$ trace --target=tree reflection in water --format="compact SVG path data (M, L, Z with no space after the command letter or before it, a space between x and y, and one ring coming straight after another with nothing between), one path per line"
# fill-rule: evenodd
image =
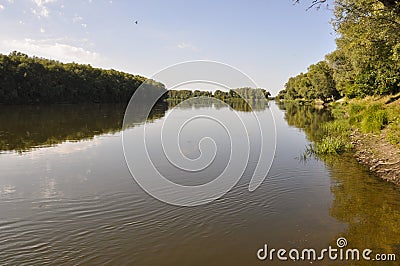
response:
M317 159L322 160L330 171L331 181L331 191L334 197L330 210L331 216L342 222L347 223L347 229L330 242L332 247L336 247L336 239L339 237L345 237L349 243L348 248L371 249L375 253L395 253L398 260L400 257L400 187L394 185L378 178L369 173L368 169L358 164L352 154L344 154L339 156L335 155L327 156L318 156ZM294 126L303 130L310 141L314 141L318 139L322 136L321 124L332 119L329 110L319 110L311 106L301 106L291 103L280 104L280 109L285 110L285 119L289 125ZM356 264L365 265L365 261L351 262ZM398 265L394 263L391 265Z
M121 131L126 104L87 104L83 105L73 104L68 105L16 106L0 106L0 151L14 151L21 152L28 151L34 148L56 145L65 141L79 141L91 139L95 136L104 134L113 133ZM147 119L149 121L163 117L168 107L165 102L160 102L155 105ZM147 115L141 112L141 107L137 105L134 121L130 121L132 126L146 122Z

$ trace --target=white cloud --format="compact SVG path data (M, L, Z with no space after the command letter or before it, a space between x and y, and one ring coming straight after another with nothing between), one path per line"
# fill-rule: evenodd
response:
M182 49L188 49L194 51L199 51L199 49L195 46L189 43L181 42L183 43L179 43L177 46L177 48Z
M40 28L40 32L43 33L45 33L45 29L44 28Z
M4 10L4 7L1 3L0 6L0 11Z
M74 23L78 22L84 19L80 16L75 15L72 20Z
M49 13L49 11L46 5L50 3L56 2L58 0L32 0L35 4L37 9L34 9L36 8L31 9L33 14L37 16L39 18L44 17L48 17Z
M85 28L87 27L87 24L83 23L80 25Z
M1 50L7 50L10 52L15 50L32 55L59 60L63 62L73 62L71 61L82 63L94 63L99 62L100 58L99 54L97 53L86 50L84 48L62 43L58 40L51 39L43 40L23 39L25 40L6 40L1 43Z

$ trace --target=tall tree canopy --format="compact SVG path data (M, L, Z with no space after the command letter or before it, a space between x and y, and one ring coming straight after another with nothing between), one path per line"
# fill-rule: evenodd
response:
M317 93L324 95L320 90L331 90L334 83L337 91L341 96L356 97L363 97L369 95L379 95L394 94L400 92L400 24L399 1L361 0L334 0L334 16L332 23L338 35L336 41L337 49L326 57L325 61L329 69L330 74L334 81L328 87L324 86L319 87ZM299 82L304 74L300 74L296 79L297 83L289 79L285 89L279 97L292 98L302 98L313 99L315 95L312 82L306 83ZM312 1L310 5L319 5L328 1ZM315 76L310 66L306 77Z
M325 101L337 99L339 95L338 91L336 90L336 86L335 82L333 78L333 69L328 65L327 61L321 61L316 64L309 66L307 73L301 73L295 77L291 77L285 85L285 90L281 91L278 98L283 98L291 100L296 99L303 99L310 100L319 99Z
M379 95L395 93L399 92L400 84L400 33L400 16L393 12L385 8L381 2L376 0L336 0L335 5L335 16L333 22L335 29L339 35L336 41L338 49L326 57L334 70L334 77L337 82L337 88L342 94L351 97L362 97L366 95Z

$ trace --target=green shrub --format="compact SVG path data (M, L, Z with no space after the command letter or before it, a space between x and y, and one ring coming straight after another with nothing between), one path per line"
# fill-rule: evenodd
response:
M388 124L388 115L387 111L383 108L382 104L373 104L366 109L363 114L363 118L361 122L361 129L364 133L377 132L378 132L382 129Z
M388 108L387 109L388 113L388 117L389 123L399 124L400 122L400 105L396 105L398 106L392 106Z
M400 105L385 105L381 103L374 103L370 102L365 102L351 103L347 106L338 107L333 105L332 113L335 119L335 120L322 124L321 127L323 131L323 137L310 146L309 151L315 154L321 155L328 154L340 154L350 150L353 148L350 139L350 135L353 130L357 128L361 130L364 133L379 133L383 128L387 127L387 132L386 137L388 141L400 147Z
M333 136L337 137L342 136L348 137L350 134L350 126L346 120L333 120L335 121L328 122L323 124L322 128L323 128L325 135L329 136Z
M355 103L350 105L349 112L351 116L357 114L358 114L366 109L366 105L356 104Z
M351 125L355 125L361 122L363 118L363 114L366 109L366 107L365 105L357 104L351 104L349 108L349 124Z
M341 154L349 150L353 147L349 140L345 138L341 137L335 137L327 136L320 141L316 143L313 147L311 147L312 151L317 154Z
M388 131L386 137L387 140L391 143L399 146L400 148L400 123L393 123L388 126Z
M337 107L337 105L334 105L331 111L332 115L334 119L342 119L346 117L346 113L347 114L345 109L341 106Z

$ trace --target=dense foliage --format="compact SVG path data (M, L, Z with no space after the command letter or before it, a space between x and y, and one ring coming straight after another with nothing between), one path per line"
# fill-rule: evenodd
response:
M279 98L292 99L300 98L311 99L329 97L326 91L336 92L332 96L363 97L370 95L382 95L395 94L400 91L400 15L399 11L400 5L399 1L357 0L335 0L333 24L338 36L336 40L337 48L334 52L326 56L326 60L317 64L324 64L324 70L317 70L320 74L325 72L326 81L332 78L333 82L329 81L327 86L313 86L312 80L315 74L311 66L306 74L301 74L287 82L285 89L280 93ZM332 84L336 91L332 91ZM317 3L326 1L313 1Z
M147 80L143 77L129 74L114 70L106 70L95 68L88 65L73 63L62 63L57 61L34 57L30 57L24 54L18 52L14 52L8 55L0 55L0 103L16 104L49 103L53 103L114 102L128 102L134 91L145 81L153 88L160 89L164 89L163 85L159 83Z
M337 83L337 89L344 95L351 97L363 97L367 95L379 95L394 94L400 91L400 16L391 9L386 8L383 4L375 0L336 0L334 26L340 36L337 40L337 50L327 57L334 70L334 76Z
M284 98L290 100L297 99L299 98L312 100L319 99L324 101L337 99L339 96L333 76L333 71L326 61L322 61L318 63L309 67L307 73L301 73L295 77L290 78L285 85L285 90L281 91L277 98Z
M197 90L193 91L189 90L169 90L167 94L167 98L173 100L185 100L189 99L193 97L212 97L212 92L208 91L203 91Z
M231 89L227 92L219 90L217 90L213 93L210 91L201 91L197 90L193 91L189 90L169 90L167 94L169 100L185 100L189 99L193 97L213 97L222 101L227 101L239 99L250 100L258 100L267 99L271 94L264 89L259 88L255 89L246 87L246 88Z

